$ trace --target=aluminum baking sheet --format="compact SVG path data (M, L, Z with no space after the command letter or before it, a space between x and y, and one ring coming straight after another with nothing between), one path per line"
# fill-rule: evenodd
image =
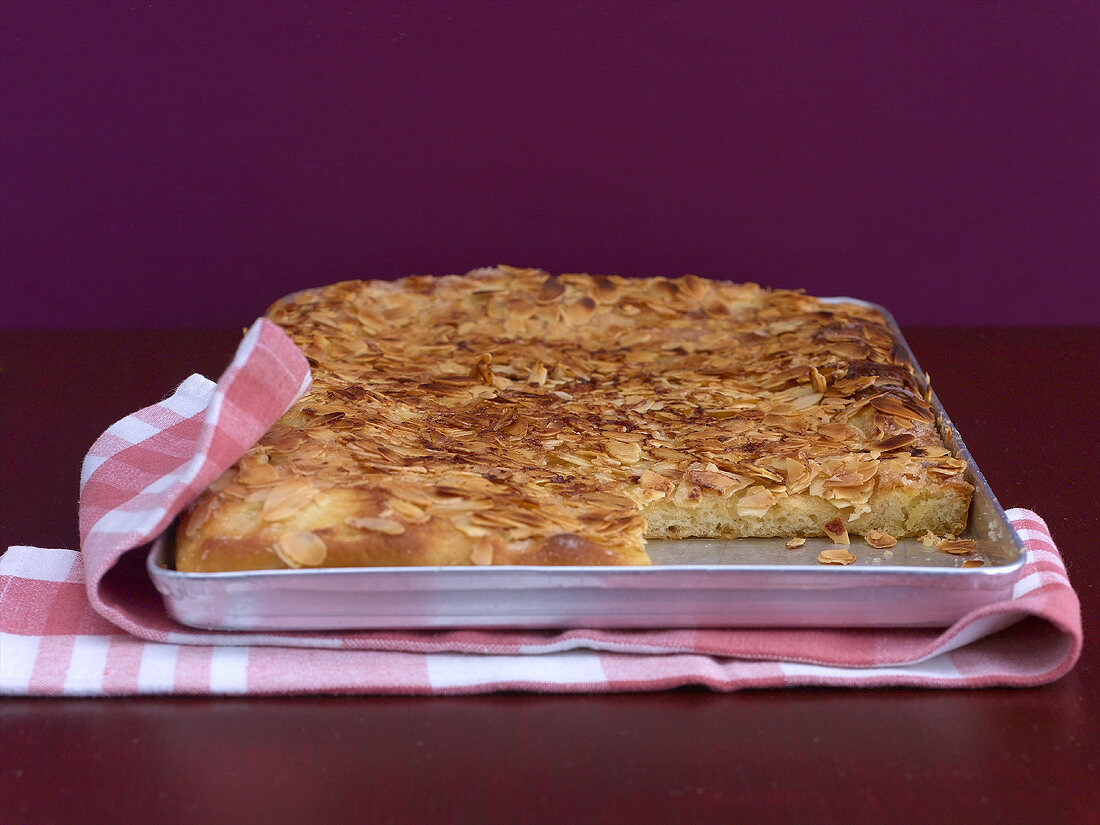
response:
M1009 598L1024 564L1024 546L933 392L931 400L948 448L968 463L967 479L975 488L966 537L976 540L981 567L962 567L965 560L905 539L889 550L877 550L856 539L850 549L857 561L844 567L817 564L818 553L832 542L810 538L802 548L788 550L783 539L655 540L646 545L653 564L646 567L505 567L333 568L215 573L184 573L172 569L171 529L154 544L147 560L147 569L171 616L183 624L199 628L252 631L489 628L833 627L947 626L976 608ZM891 315L881 307L854 299L834 298L830 302L849 301L875 307L885 315L907 358L918 364ZM922 392L928 388L925 374L915 367Z

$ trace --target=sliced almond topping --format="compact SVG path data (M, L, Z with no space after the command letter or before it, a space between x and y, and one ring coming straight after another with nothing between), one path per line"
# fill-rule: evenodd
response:
M870 350L865 344L854 341L837 341L829 343L829 349L835 354L843 358L854 360L862 360L867 358L870 354Z
M396 520L382 517L349 517L345 522L350 526L359 529L382 533L388 535L400 535L406 533L406 527L400 522Z
M850 545L850 539L845 525L842 520L838 517L823 525L822 529L826 535L836 544L846 546Z
M237 483L232 483L227 485L220 490L221 494L226 497L235 499L262 500L262 497L266 497L267 491L263 489L258 491ZM257 499L251 498L259 492L261 498Z
M836 381L832 385L834 390L844 396L850 396L874 385L876 379L872 376L864 376L855 378L847 378Z
M822 564L841 565L849 565L855 562L856 557L852 554L844 547L839 546L835 546L823 550L818 556L817 561Z
M742 485L736 477L726 473L702 470L690 470L684 475L688 481L701 487L715 490L720 494L724 494ZM770 492L764 491L772 499L767 502L768 507L774 500Z
M631 500L623 496L597 491L581 493L579 497L585 501L599 506L617 509L630 508L634 504Z
M528 383L533 385L542 386L546 383L548 376L548 371L542 362L538 362L532 369L527 379Z
M185 534L189 538L197 536L202 526L207 520L212 512L219 507L217 499L206 499L190 510L186 521Z
M943 457L931 462L924 462L924 466L930 474L941 475L947 477L959 474L965 470L966 465L963 461L949 457Z
M806 543L806 539L801 537L795 537L787 540L784 546L788 549L795 549L801 547Z
M822 398L822 392L814 392L796 398L790 402L792 407L797 410L807 409L817 404Z
M470 373L472 377L480 379L485 385L492 386L494 382L494 376L490 363L493 357L491 352L483 352L476 356L473 366Z
M293 568L308 567L314 567L323 563L327 554L327 546L321 537L310 531L295 531L280 536L274 545L275 553L284 563Z
M255 455L247 455L241 459L238 477L239 482L250 487L258 487L277 483L280 478L277 468L266 461L260 461Z
M704 311L709 317L716 318L724 317L730 315L730 309L728 304L722 301L710 301L703 307Z
M647 452L655 458L664 460L677 462L682 461L690 461L694 459L693 455L689 453L664 446L656 445L647 448Z
M452 521L453 526L459 531L471 538L480 538L490 535L490 530L485 527L477 526L472 523L470 515L466 514L462 514L455 517Z
M483 536L474 542L474 546L470 554L470 560L474 565L483 566L491 565L493 563L494 551L494 545L491 539L487 536Z
M402 517L405 521L415 523L421 523L426 522L429 518L428 514L419 506L411 502L398 498L391 498L388 503L388 510Z
M983 566L985 562L981 559L975 559L967 559L962 562L960 566L964 568L972 568L979 567Z
M642 456L642 451L638 443L634 442L626 442L615 440L609 440L607 443L607 450L610 455L624 464L632 465L638 462Z
M739 516L752 515L763 517L775 502L775 496L771 491L761 487L751 488L748 495L738 501L736 508Z
M261 513L261 518L266 521L278 521L289 517L311 502L315 498L317 491L306 481L298 479L285 482L270 489L264 500Z
M916 440L915 435L911 433L901 433L881 440L871 445L873 448L882 452L889 452L909 446Z
M550 304L559 300L566 290L565 285L556 277L550 275L542 284L535 298L536 304Z
M529 422L526 418L520 417L510 424L504 431L512 437L521 439L526 436L530 428Z
M842 471L825 480L825 486L830 487L846 487L861 486L865 481L861 473L851 471Z
M211 493L218 493L224 490L233 484L236 477L236 468L230 468L222 473L210 486L207 490Z
M611 304L615 302L620 293L619 289L613 281L605 276L596 275L593 279L596 300L604 304Z
M580 325L586 323L592 319L596 309L596 303L592 297L584 296L577 301L567 306L564 311L565 318L573 325Z
M887 533L876 530L869 530L865 536L867 544L876 549L886 549L895 546L898 540L893 536Z
M643 488L647 490L655 490L667 493L672 491L674 485L672 481L664 476L646 469L644 470L640 479L640 483Z
M932 458L942 458L947 457L951 454L944 447L933 445L928 445L921 448L921 452L926 456ZM960 466L965 467L965 463L960 461Z
M810 371L810 375L811 385L816 392L822 394L827 391L827 384L826 380L816 367L811 366Z
M712 287L710 282L706 279L690 274L686 274L677 280L681 292L685 294L694 300L699 300L708 294Z
M846 424L838 422L831 422L818 427L816 432L827 438L837 441L843 441L851 438L855 431L854 429Z
M975 540L963 539L944 539L935 544L936 549L954 555L966 555L976 550L977 546Z
M933 423L936 419L929 409L918 406L914 403L906 403L894 396L885 394L876 396L869 401L870 405L880 411L898 418L927 423Z
M290 433L275 440L272 448L277 452L283 453L292 451L299 447L306 439L305 434L299 431Z
M536 310L536 305L521 297L515 297L507 300L505 305L511 318L522 321L527 319L533 316Z

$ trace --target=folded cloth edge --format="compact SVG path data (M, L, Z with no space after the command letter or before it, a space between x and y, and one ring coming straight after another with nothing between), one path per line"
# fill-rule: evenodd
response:
M131 414L109 427L90 449L82 475L80 502L80 530L89 600L94 606L110 613L111 608L102 601L98 584L123 554L148 542L163 531L187 504L251 447L296 400L311 387L311 371L304 355L275 323L260 317L245 334L229 366L215 384L197 375L185 380L169 398ZM129 476L126 485L115 484L114 476L121 465ZM231 427L219 425L226 419L233 421Z

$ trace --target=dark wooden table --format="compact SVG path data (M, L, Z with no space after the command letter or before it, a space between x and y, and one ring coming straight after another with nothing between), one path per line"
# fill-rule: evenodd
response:
M1100 822L1100 660L1090 642L1100 628L1098 413L1100 409L1100 329L938 329L906 329L911 345L1004 506L1035 508L1048 521L1083 603L1087 647L1077 668L1056 684L1034 689L962 691L800 689L719 694L693 689L638 695L582 696L497 695L459 698L7 699L0 708L0 821L7 823L315 822L628 823L1079 823ZM83 452L109 423L165 395L191 371L217 377L239 340L237 331L3 333L1 362L3 439L0 548L14 543L75 548L78 468Z

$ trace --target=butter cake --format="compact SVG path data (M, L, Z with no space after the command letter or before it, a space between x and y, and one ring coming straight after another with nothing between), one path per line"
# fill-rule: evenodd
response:
M882 314L861 304L823 301L798 292L698 278L622 278L501 267L455 276L414 276L395 281L348 281L286 297L267 312L305 352L313 369L314 387L263 438L188 509L177 527L176 568L200 572L279 568L438 565L627 565L648 563L646 539L700 537L783 537L871 535L873 541L926 534L957 536L965 527L972 488L963 478L965 464L945 447L929 405Z

